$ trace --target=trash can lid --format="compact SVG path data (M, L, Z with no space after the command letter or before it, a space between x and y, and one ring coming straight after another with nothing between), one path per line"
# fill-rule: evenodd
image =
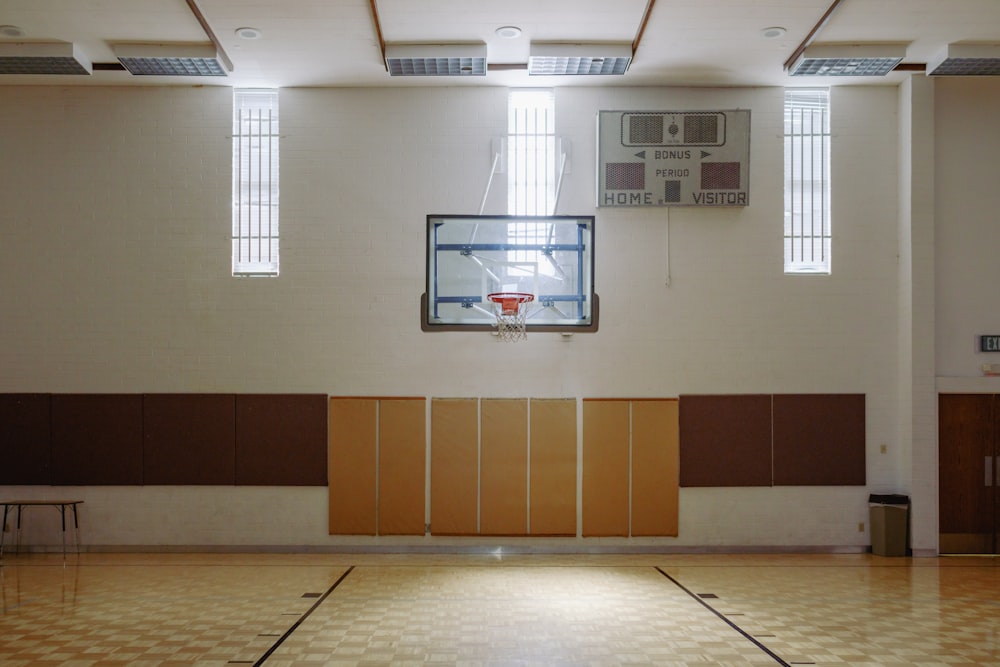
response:
M910 501L908 495L896 494L870 494L869 499L869 503L893 505L909 505Z

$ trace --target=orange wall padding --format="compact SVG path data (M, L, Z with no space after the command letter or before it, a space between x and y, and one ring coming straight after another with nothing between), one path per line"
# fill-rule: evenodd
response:
M487 535L527 535L527 449L528 424L526 399L483 399L481 403L481 458L480 481L481 486L480 509L480 533Z
M629 400L585 400L583 404L583 447L582 536L629 536Z
M401 399L381 399L379 404L378 531L380 535L424 535L425 526L426 399L421 398L405 398Z
M473 535L478 532L479 458L479 399L431 399L431 533L438 535Z
M631 432L632 485L631 536L678 536L679 459L678 400L632 400L631 405Z
M434 535L553 536L674 536L678 535L679 420L677 399L584 399L582 463L578 458L577 399L506 399L444 398L431 400L430 452L426 448L426 400L422 398L334 398L330 404L330 532L338 534L416 535L425 533L425 488L430 490L430 527ZM426 479L428 456L430 480Z
M575 536L577 528L577 450L576 399L531 399L530 406L530 530L531 535Z
M349 534L376 535L376 413L378 401L374 399L346 398L331 398L329 412L329 443L328 466L329 490L329 534Z

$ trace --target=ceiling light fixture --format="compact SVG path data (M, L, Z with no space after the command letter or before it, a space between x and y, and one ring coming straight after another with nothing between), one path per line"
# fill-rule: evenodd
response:
M760 31L760 35L765 39L772 40L777 39L784 36L787 32L786 28L778 26L764 28Z
M847 45L820 45L807 47L798 58L787 70L790 76L884 76L893 70L905 56L905 46L880 44L851 44Z
M214 45L166 44L120 44L113 47L116 57L131 74L138 76L226 76L227 74Z
M386 44L385 59L390 76L485 76L487 68L487 51L485 42L478 44Z
M630 65L632 54L631 45L626 43L559 44L532 43L528 63L528 75L623 75Z
M45 43L34 42L30 43L12 43L0 44L0 74L83 75L90 75L93 69L91 61L82 54L75 44L63 42Z
M515 39L521 36L522 30L516 26L503 26L495 30L495 34L499 37L505 39Z
M926 71L927 75L940 76L995 76L1000 75L1000 44L973 44L951 43L927 63Z
M7 37L22 37L25 33L23 29L17 26L11 25L0 25L0 36Z

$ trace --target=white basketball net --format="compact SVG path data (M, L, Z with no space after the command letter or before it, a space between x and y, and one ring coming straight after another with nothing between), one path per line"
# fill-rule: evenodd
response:
M493 306L496 317L497 337L501 342L515 342L526 340L526 319L529 308L529 303L532 299L532 295L495 295Z

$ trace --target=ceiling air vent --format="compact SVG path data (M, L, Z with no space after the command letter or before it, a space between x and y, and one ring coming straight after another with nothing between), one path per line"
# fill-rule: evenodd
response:
M92 63L84 57L75 44L62 42L48 43L39 43L0 43L0 74L87 75L92 74Z
M1000 75L1000 44L965 44L955 43L948 46L927 63L926 71L927 75L942 76L995 76Z
M120 44L114 46L115 56L131 74L139 76L227 76L227 72L220 59L216 48L211 45L194 45L186 44L178 45L156 44Z
M901 45L883 45L877 44L853 45L822 45L807 47L787 72L792 76L884 76L893 70L905 57L906 49Z
M623 75L630 65L632 54L631 45L626 43L614 44L538 44L532 43L528 63L528 75Z
M386 46L386 65L391 76L485 76L487 68L487 52L485 43L479 44L391 44Z

